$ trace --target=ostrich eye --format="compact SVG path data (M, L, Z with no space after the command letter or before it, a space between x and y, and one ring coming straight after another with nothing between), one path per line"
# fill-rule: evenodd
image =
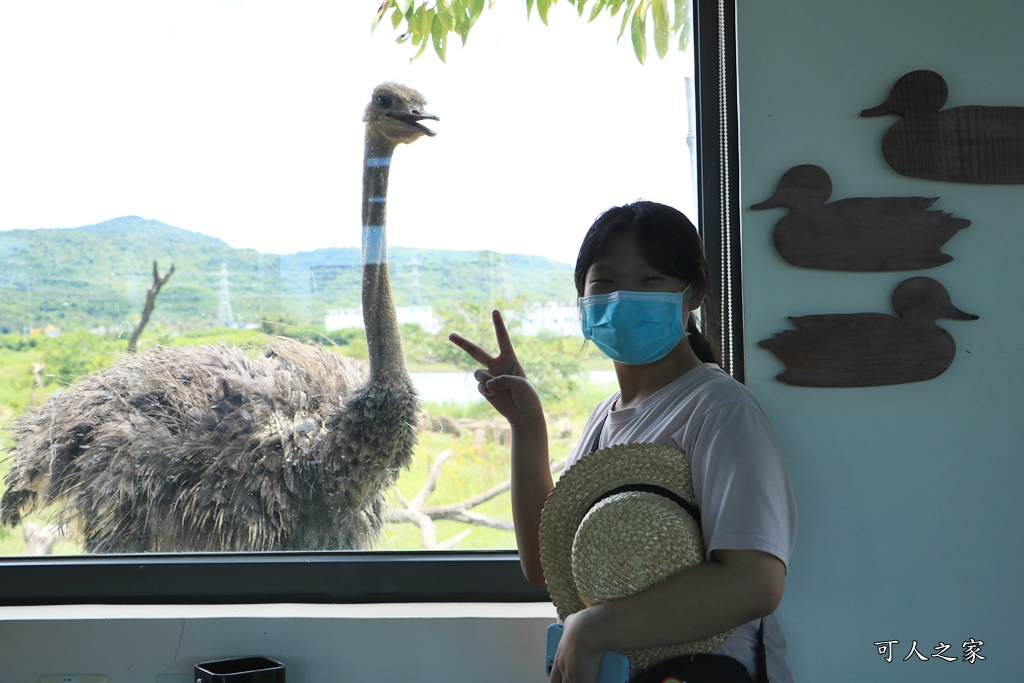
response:
M392 106L393 102L391 96L387 94L378 94L376 97L377 104L383 107L388 108Z

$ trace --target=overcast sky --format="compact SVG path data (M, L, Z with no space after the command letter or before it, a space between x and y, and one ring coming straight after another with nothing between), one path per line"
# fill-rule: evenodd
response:
M441 121L430 125L439 133L395 152L389 200L390 245L530 253L573 263L581 237L595 216L609 206L643 198L664 201L692 214L684 77L693 73L690 55L674 52L660 62L651 47L647 65L638 65L626 35L617 46L618 18L587 25L566 1L553 7L548 28L535 15L527 22L523 0L500 0L478 20L464 49L454 39L444 65L429 51L411 64L412 47L398 44L387 18L372 36L369 23L380 0L219 1L75 0L0 3L0 229L76 227L132 214L221 238L232 246L282 254L325 247L358 245L363 110L375 83L396 79L422 91Z

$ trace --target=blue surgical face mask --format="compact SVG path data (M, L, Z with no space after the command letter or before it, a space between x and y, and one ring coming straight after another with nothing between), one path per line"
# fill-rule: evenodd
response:
M617 291L613 293L582 297L578 300L584 337L592 342L612 360L629 365L644 365L663 359L687 334L685 326L688 313L684 316L683 301L685 291L677 293Z

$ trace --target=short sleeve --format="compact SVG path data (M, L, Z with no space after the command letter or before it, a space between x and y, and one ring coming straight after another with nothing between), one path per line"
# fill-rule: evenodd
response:
M795 543L796 525L795 502L786 464L767 418L756 404L737 401L718 406L706 414L700 425L691 425L681 433L683 450L690 456L695 495L701 512L703 535L708 558L713 550L759 550L778 557L787 567Z

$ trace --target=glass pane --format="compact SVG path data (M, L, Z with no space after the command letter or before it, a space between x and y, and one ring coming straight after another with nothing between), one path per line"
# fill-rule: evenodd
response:
M242 550L423 549L514 549L509 503L507 426L476 393L469 361L445 339L453 330L494 350L489 310L502 309L526 369L546 400L554 463L568 455L592 406L611 389L611 366L582 345L571 273L578 245L593 219L607 207L643 198L670 203L694 217L692 53L672 50L660 61L651 42L645 66L634 57L628 30L616 45L622 16L585 21L568 2L555 4L545 25L514 0L485 9L463 46L453 37L443 64L430 47L415 61L415 46L396 43L389 15L370 33L371 6L340 2L202 2L159 5L129 1L22 3L0 7L0 84L6 104L0 111L0 371L0 448L6 452L0 555ZM376 84L398 80L424 94L435 133L395 150L386 197L389 271L404 360L423 405L411 420L385 406L346 432L371 348L384 350L373 371L398 370L386 330L365 332L362 318L361 209L383 204L384 195L364 198L362 176L383 166L364 162L364 113ZM407 468L389 445L410 435L417 441ZM141 324L149 291L155 295L148 322ZM283 337L303 344L266 349ZM128 349L134 331L141 329L134 355Z

